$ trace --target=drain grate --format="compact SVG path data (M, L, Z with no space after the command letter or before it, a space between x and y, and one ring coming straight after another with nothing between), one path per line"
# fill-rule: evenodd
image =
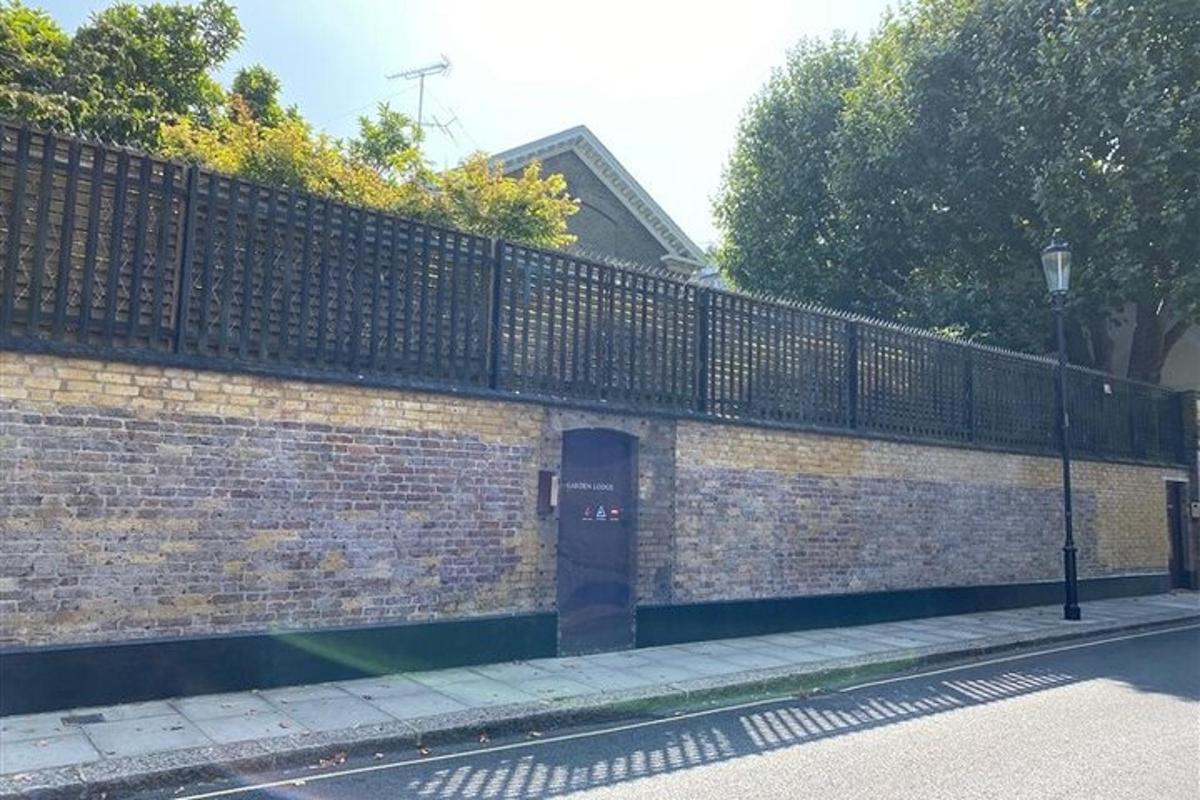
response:
M64 725L82 725L100 723L105 721L104 715L100 713L93 713L91 714L71 715L60 718Z

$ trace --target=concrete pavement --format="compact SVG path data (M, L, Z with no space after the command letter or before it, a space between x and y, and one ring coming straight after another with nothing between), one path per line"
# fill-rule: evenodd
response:
M368 752L478 735L644 713L647 702L686 704L754 691L794 691L806 685L870 669L893 669L1006 648L1200 617L1200 595L1174 594L1086 603L1083 623L1064 623L1059 607L1041 607L651 648L626 652L480 666L254 692L204 696L0 719L0 795L44 790L67 796L108 788L213 777L231 769L253 771Z

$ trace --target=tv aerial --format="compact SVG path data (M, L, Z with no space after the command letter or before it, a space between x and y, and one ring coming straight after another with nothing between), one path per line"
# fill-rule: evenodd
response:
M417 123L419 131L423 131L423 116L424 82L426 77L446 74L450 70L451 64L448 58L442 53L439 61L423 66L397 72L384 76L389 80L397 79L410 80L417 80L419 86Z

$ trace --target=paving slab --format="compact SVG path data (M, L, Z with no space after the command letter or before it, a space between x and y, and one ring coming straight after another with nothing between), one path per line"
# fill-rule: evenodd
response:
M78 732L77 726L66 725L62 720L69 712L50 712L37 714L13 716L0 718L0 741L7 743L65 735Z
M348 700L356 698L349 691L336 684L329 683L294 687L286 687L262 691L259 696L278 706L285 707L295 703L301 703L314 701L336 699Z
M470 670L480 677L508 682L519 682L542 679L553 675L555 671L534 664L527 661L513 662L473 667Z
M757 651L738 652L722 656L722 660L742 669L760 669L785 666L792 662L791 656L787 657L767 652Z
M503 705L534 701L536 697L522 690L513 684L476 676L474 680L463 680L441 685L438 689L441 693L468 706L475 707Z
M371 703L397 720L410 720L440 714L463 711L469 708L465 703L435 691L423 691L423 692L400 695L387 695L376 698Z
M411 680L430 687L437 688L457 683L477 681L481 679L480 674L470 667L462 667L442 670L426 671L406 673L406 677Z
M258 713L265 714L275 713L276 709L267 700L252 692L242 692L191 697L174 700L173 707L192 721L233 717L238 715Z
M602 668L596 668L587 670L577 669L572 675L573 679L583 684L594 688L594 691L612 693L652 686L657 682L653 677L626 670L618 670Z
M63 734L43 738L4 742L0 750L0 773L19 773L90 762L99 760L102 756L82 732Z
M82 726L86 736L104 756L130 756L176 749L212 744L212 740L179 713L173 713L155 717L139 717Z
M701 677L700 673L693 671L682 664L668 663L652 664L642 666L630 667L629 671L639 676L649 679L651 683L664 684L670 684L678 681Z
M176 713L174 708L168 701L160 700L126 704L91 707L73 710L69 712L72 717L85 717L96 715L102 717L104 722L116 722L128 720L163 716Z
M521 690L532 697L543 700L554 700L575 695L584 695L594 692L594 687L582 681L572 679L562 675L545 675L545 676L524 681L520 685Z
M402 697L426 692L431 688L426 684L417 682L406 676L397 674L393 675L339 682L337 686L355 696L372 701L389 697Z
M280 737L304 733L307 729L298 722L283 713L271 710L266 712L256 711L225 717L194 719L194 724L205 734L214 741L220 743L229 743Z
M279 704L289 718L294 720L310 731L327 731L360 727L364 725L392 722L394 718L372 703L350 695L341 691L341 696L324 697L308 700L295 700Z

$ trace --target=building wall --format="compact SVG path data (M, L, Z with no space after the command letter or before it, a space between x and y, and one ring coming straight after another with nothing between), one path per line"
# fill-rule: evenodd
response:
M544 174L562 174L566 180L569 194L581 200L580 212L568 218L568 230L579 238L572 249L580 252L613 257L635 263L657 266L667 250L600 180L578 156L570 151L547 158L542 164Z
M536 515L536 471L561 465L561 431L578 427L614 427L639 436L638 597L643 605L1055 579L1060 573L1059 462L1045 458L668 419L580 411L530 404L6 352L0 366L0 645L39 645L431 620L554 610L556 522ZM1078 461L1075 474L1082 576L1163 572L1168 562L1163 478L1187 476L1182 469Z

